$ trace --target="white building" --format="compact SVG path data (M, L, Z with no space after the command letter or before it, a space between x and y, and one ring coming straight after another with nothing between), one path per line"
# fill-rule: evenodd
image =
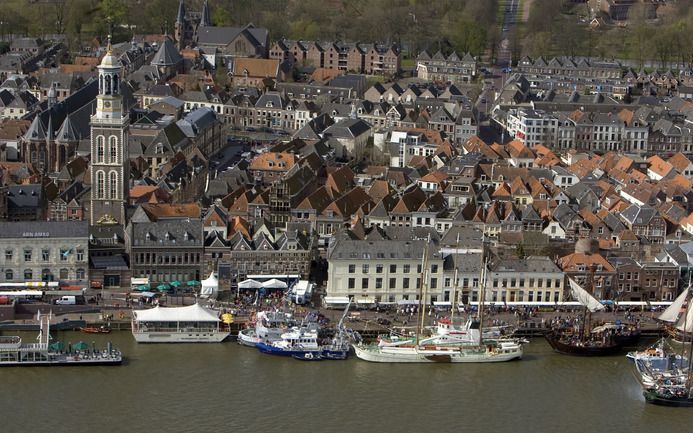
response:
M352 297L357 304L388 303L418 300L420 291L423 259L424 252L428 243L428 262L426 303L441 301L444 296L443 279L443 260L436 243L425 240L353 240L340 238L335 240L328 250L328 277L326 297L331 298Z
M67 280L72 281L87 281L88 265L88 257L87 253L89 242L88 222L84 221L57 222L35 221L25 222L0 222L0 248L2 249L0 259L0 282L49 281Z

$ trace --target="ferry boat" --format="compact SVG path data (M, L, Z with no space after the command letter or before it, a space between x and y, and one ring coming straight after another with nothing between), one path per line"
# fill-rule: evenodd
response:
M158 306L151 309L133 311L132 324L132 333L137 343L217 343L222 341L230 335L230 331L227 325L222 323L217 311L202 306L197 303L192 305L183 307L164 307Z
M50 323L51 315L42 315L38 312L38 318L40 325L38 343L24 343L20 336L0 336L0 366L10 366L14 367L26 366L103 365L121 365L123 358L121 352L112 348L109 342L107 349L98 352L95 348L89 349L63 351L61 344L50 344Z

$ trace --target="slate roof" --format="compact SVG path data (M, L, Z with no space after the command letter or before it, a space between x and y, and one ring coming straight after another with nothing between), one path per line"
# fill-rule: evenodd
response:
M172 41L166 38L159 48L157 52L153 58L151 62L152 65L161 66L173 66L177 64L183 60L182 56L179 53Z
M0 222L0 238L10 239L15 238L30 238L34 237L47 238L87 238L89 235L89 226L87 221L23 221L19 222Z
M183 219L172 221L160 221L149 223L145 222L132 224L132 243L133 247L181 248L200 247L203 245L203 224L201 220L197 219Z

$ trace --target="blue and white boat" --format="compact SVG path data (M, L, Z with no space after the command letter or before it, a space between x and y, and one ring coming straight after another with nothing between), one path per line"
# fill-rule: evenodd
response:
M344 317L348 311L349 305L348 305L337 327L335 336L326 344L321 344L319 336L319 327L316 323L312 323L299 327L294 327L288 332L281 334L280 339L276 341L260 341L255 346L263 353L282 356L291 356L297 359L306 360L343 360L347 358L350 350L350 337L343 326Z

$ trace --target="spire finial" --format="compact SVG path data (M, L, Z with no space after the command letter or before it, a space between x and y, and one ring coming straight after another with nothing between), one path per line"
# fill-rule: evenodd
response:
M107 55L111 55L112 53L112 48L111 39L112 37L109 33L108 37L107 48Z

